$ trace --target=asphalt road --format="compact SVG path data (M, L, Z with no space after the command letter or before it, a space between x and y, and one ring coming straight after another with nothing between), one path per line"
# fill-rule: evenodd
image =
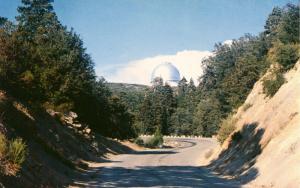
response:
M146 150L133 153L115 156L107 166L101 168L100 171L94 172L96 173L91 181L85 182L87 187L119 187L117 188L126 187L199 187L203 188L234 187L240 187L237 183L222 178L212 174L207 169L198 166L199 162L199 158L203 157L203 156L208 149L215 147L216 143L213 139L191 139L181 138L179 139L171 139L170 141L179 143L179 146L171 149L160 149Z

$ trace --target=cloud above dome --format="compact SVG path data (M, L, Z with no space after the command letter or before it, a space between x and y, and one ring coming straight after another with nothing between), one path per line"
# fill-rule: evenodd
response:
M211 52L207 51L183 50L173 55L160 55L152 57L145 58L140 60L136 60L124 65L114 65L109 67L105 67L101 69L96 68L96 72L98 76L104 76L108 82L114 82L140 84L151 85L151 74L155 67L164 62L171 62L180 72L180 76L183 77L183 75L187 79L193 78L196 84L198 79L202 74L202 60L213 54Z

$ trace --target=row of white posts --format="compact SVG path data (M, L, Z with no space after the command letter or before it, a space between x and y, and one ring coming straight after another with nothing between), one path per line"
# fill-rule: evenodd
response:
M167 138L185 138L200 139L205 137L200 136L186 135L180 135L182 136L174 135L167 135L162 137ZM152 137L155 135L141 135L138 137L145 137L143 138Z

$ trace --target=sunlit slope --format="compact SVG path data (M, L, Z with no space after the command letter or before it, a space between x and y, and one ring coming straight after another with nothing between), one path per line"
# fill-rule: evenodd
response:
M252 91L247 98L244 105L240 107L235 115L238 119L236 132L231 135L235 135L234 141L231 136L227 139L223 145L221 150L216 152L212 157L213 160L211 166L215 169L227 175L238 176L244 183L248 183L252 186L289 187L300 187L300 94L300 62L298 61L294 68L285 74L286 82L272 98L267 98L263 93L262 78L256 83Z

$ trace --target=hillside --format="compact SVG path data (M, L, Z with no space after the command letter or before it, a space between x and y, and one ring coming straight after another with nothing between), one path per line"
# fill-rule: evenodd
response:
M82 173L86 171L88 166L84 161L91 161L98 162L105 161L105 156L110 153L114 154L128 152L130 149L116 141L96 134L75 121L73 115L57 113L51 110L45 111L45 110L19 101L2 90L0 93L0 112L1 116L0 129L0 133L5 135L8 138L20 137L24 140L27 146L27 153L26 158L19 173L15 176L0 176L1 182L5 187L60 187L68 185L72 183L74 178L80 177Z
M147 88L149 86L137 84L118 83L107 83L106 85L110 88L112 92L120 93L123 92L130 92L128 91L135 92L144 92Z
M248 97L243 106L240 107L234 117L237 118L236 129L224 143L220 149L216 150L210 159L211 160L210 167L222 174L237 177L244 183L248 183L252 187L300 187L300 173L299 169L300 165L300 115L300 62L298 61L294 68L285 74L286 82L272 98L266 97L263 93L262 81L266 75L257 82Z

